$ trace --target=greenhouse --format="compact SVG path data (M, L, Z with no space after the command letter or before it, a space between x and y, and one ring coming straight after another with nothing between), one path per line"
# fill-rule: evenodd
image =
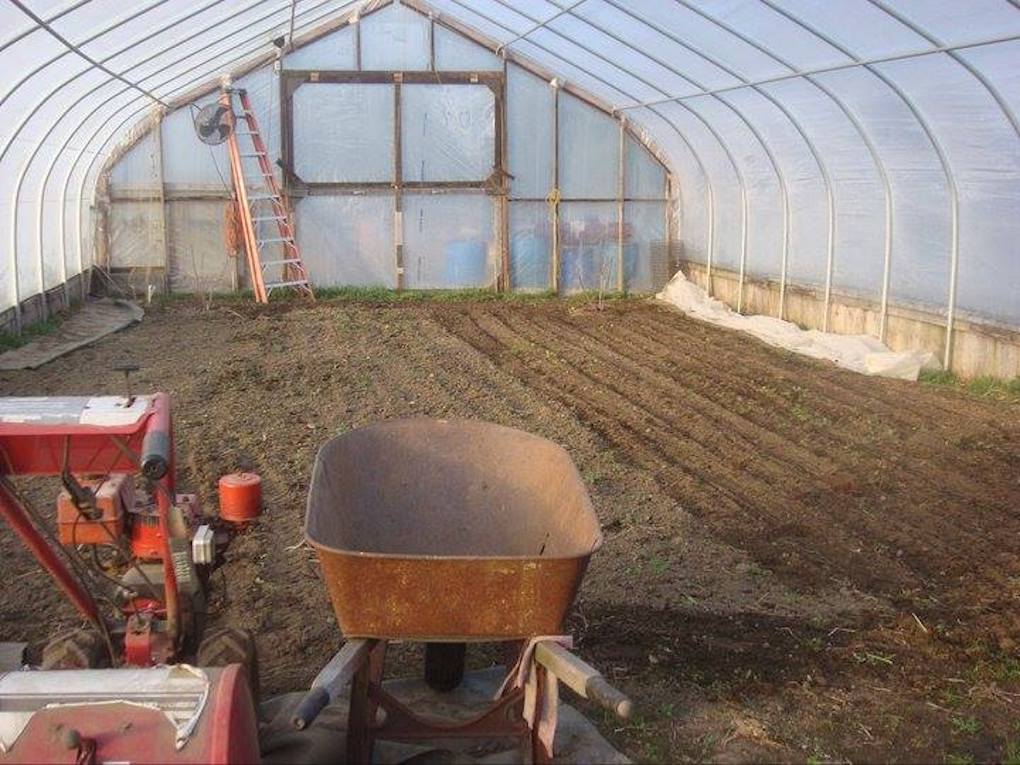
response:
M49 670L171 672L108 693L140 708L193 697L194 711L164 712L168 750L200 760L393 760L435 753L393 745L446 729L408 712L413 700L437 710L497 700L453 737L520 738L533 761L1018 761L1020 506L1020 2L1010 0L0 0L0 513L16 534L0 533L13 584L0 604L1 670L41 666L38 687L0 673L0 753L49 760L33 722L5 717L4 700L30 691L47 714L66 702ZM137 759L132 745L110 748L83 727L67 739L84 759ZM247 730L224 737L200 719L214 696L241 707L209 708ZM490 739L474 748L434 752L483 762ZM486 641L516 645L515 655L475 645ZM496 688L480 674L506 664Z

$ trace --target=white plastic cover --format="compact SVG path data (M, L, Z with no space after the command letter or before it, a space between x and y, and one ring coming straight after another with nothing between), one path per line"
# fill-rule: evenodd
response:
M745 332L771 345L814 358L828 360L840 366L863 374L915 380L922 369L939 369L939 363L930 352L894 352L870 335L842 335L802 329L794 323L767 316L738 314L721 302L708 296L703 289L686 280L682 272L678 272L656 297L678 308L693 317L720 326Z

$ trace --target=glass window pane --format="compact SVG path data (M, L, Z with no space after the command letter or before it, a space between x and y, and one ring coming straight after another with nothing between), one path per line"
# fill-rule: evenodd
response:
M394 88L387 84L303 84L293 94L294 170L301 179L308 182L349 182L388 181L394 178Z
M496 262L493 238L493 204L491 198L483 194L406 194L404 198L403 226L405 283L407 287L423 289L488 287L494 283L496 275Z
M401 114L403 177L404 181L483 181L493 170L495 138L495 104L493 92L485 85L419 85L404 85L401 94Z

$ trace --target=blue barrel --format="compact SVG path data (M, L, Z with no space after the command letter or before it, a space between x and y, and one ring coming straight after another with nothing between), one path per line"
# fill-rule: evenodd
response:
M444 273L445 281L443 287L453 288L464 287L481 287L488 286L491 280L489 272L486 242L475 240L455 240L446 244L444 251L445 268Z

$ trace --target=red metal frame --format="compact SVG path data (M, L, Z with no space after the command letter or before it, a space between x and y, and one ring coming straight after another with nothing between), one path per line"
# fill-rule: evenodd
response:
M148 405L135 422L116 426L58 423L0 422L0 471L5 475L60 475L65 469L78 476L106 475L112 472L140 473L141 451L147 437L155 441L166 439L169 445L168 471L156 484L156 499L163 549L163 567L168 631L171 641L176 641L179 617L178 593L170 546L169 519L174 493L175 462L169 397L162 392L148 397ZM94 601L56 552L30 521L19 501L0 484L0 513L85 618L96 624L101 618Z

